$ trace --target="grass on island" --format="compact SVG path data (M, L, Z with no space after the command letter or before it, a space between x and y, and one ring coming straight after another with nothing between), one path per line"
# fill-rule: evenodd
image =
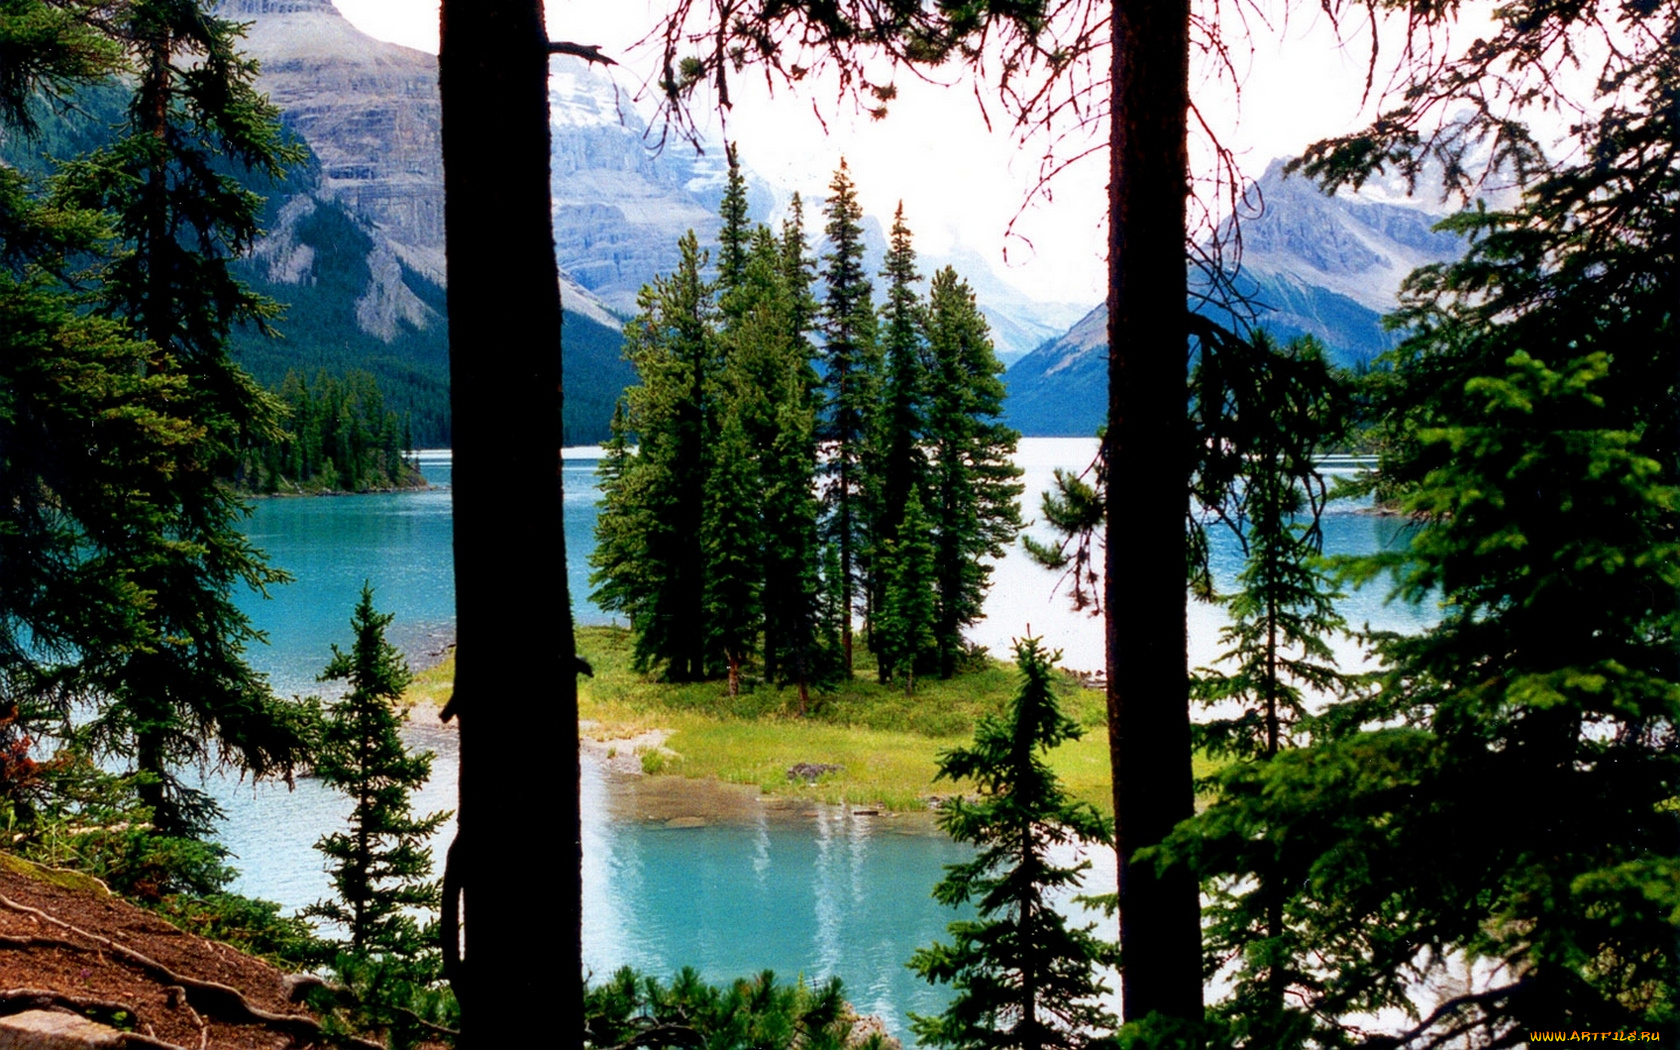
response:
M829 694L812 693L809 710L799 715L797 689L760 685L731 699L722 681L682 684L663 683L632 670L630 633L620 628L590 627L577 630L577 651L594 667L594 678L579 678L580 717L596 724L590 735L602 740L629 739L654 728L672 731L662 750L642 754L645 772L718 779L757 787L761 792L906 810L925 808L929 797L972 791L971 783L933 782L939 752L969 743L979 717L1002 714L1020 684L1013 664L993 659L988 667L949 680L918 679L914 695L906 696L901 685L879 686L872 659L860 646L853 679ZM1085 728L1085 736L1049 752L1050 763L1070 793L1112 815L1104 695L1064 676L1057 689L1063 711ZM454 656L418 675L405 700L437 705L448 699ZM788 781L787 769L799 763L841 766L812 785ZM1196 775L1205 775L1209 765L1198 757Z

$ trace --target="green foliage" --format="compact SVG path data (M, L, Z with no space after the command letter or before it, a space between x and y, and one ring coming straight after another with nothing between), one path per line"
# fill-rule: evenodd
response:
M94 876L114 892L161 915L179 927L291 967L314 966L326 958L324 948L305 919L280 915L279 904L225 892L238 873L226 864L228 854L221 846L196 839L158 834L138 791L145 774L114 775L101 770L84 751L71 745L41 765L41 805L8 827L11 849L29 860Z
M266 440L246 452L238 481L249 490L266 493L286 491L343 491L360 492L419 486L425 483L416 466L403 457L410 444L410 430L386 404L381 389L372 373L353 370L341 379L319 371L312 382L306 382L295 372L289 371L276 393L287 410L287 431Z
M585 1047L647 1046L652 1047L752 1047L756 1050L883 1050L889 1044L879 1032L853 1035L857 1019L843 995L838 977L814 988L802 982L778 984L770 971L722 986L706 985L692 968L683 967L667 985L625 967L596 987L585 987L582 1039Z
M95 0L9 0L0 10L0 122L33 137L40 132L35 113L44 97L56 102L76 89L101 80L122 69L122 50L101 25L106 5Z
M154 910L175 925L204 938L227 944L243 952L265 958L288 970L299 970L320 965L330 955L331 947L317 936L312 925L300 916L283 915L279 903L228 893L215 893L201 896L181 895L162 899Z
M899 523L897 536L882 549L886 580L878 626L875 631L875 650L884 682L895 674L903 681L906 694L913 693L917 666L936 665L938 652L935 631L938 608L935 587L935 553L932 525L923 510L919 494L913 488Z
M821 273L825 288L822 310L822 401L817 434L826 451L821 470L825 476L823 538L838 549L841 605L847 611L840 624L844 675L852 676L852 613L855 609L856 583L868 550L870 516L880 496L868 475L870 446L878 404L881 372L871 285L863 267L862 210L843 158L830 184L826 230L830 246Z
M727 665L728 689L732 695L740 692L742 668L756 649L762 617L761 595L765 584L760 555L765 539L760 533L762 486L740 412L726 410L713 450L705 497L707 510L702 523L701 541L706 567L703 609L707 651L720 653Z
M235 528L244 509L224 484L244 442L271 431L275 407L225 354L229 327L243 320L263 323L271 308L232 279L228 261L253 243L260 201L229 174L235 169L275 178L299 155L281 139L274 111L250 86L255 69L236 52L234 26L191 5L159 1L108 9L73 4L9 5L6 16L104 38L74 61L42 50L31 59L66 63L57 74L24 62L23 75L34 84L86 79L87 62L120 59L134 72L132 97L116 139L58 167L47 200L10 170L0 177L7 347L4 407L5 541L14 547L0 562L24 565L6 579L2 668L23 701L12 725L64 713L72 697L96 703L88 741L105 752L129 755L149 776L137 785L161 830L177 835L207 832L215 805L178 776L179 767L224 759L257 776L289 776L306 754L305 714L275 698L241 653L256 634L231 600L231 588L284 582ZM107 90L89 94L98 105L112 101Z
M992 569L987 559L1001 559L1020 526L1018 503L1021 471L1010 461L1020 435L999 422L1005 390L999 377L1004 369L994 354L985 321L967 284L948 266L933 277L928 304L927 343L933 370L926 428L929 465L929 490L924 500L936 539L935 567L938 606L935 634L941 678L953 675L963 647L961 630L980 619Z
M1441 602L1440 624L1416 636L1380 639L1384 668L1371 694L1331 706L1314 721L1314 745L1226 771L1219 801L1176 834L1168 849L1231 888L1261 869L1289 888L1281 937L1258 938L1255 908L1228 894L1215 918L1230 943L1246 935L1245 980L1266 966L1288 973L1288 1008L1275 1019L1239 1007L1225 1018L1230 1043L1267 1024L1280 1045L1347 1045L1363 1037L1356 1016L1393 1008L1409 1018L1388 1045L1515 1044L1535 1031L1654 1031L1669 1039L1680 1025L1680 864L1676 860L1680 683L1674 659L1680 628L1680 555L1674 530L1680 487L1677 236L1673 65L1656 42L1680 23L1680 9L1670 2L1641 8L1642 34L1607 59L1594 105L1573 130L1584 148L1534 182L1512 212L1471 209L1448 224L1473 240L1466 259L1413 274L1396 322L1411 333L1394 355L1377 436L1383 450L1381 491L1421 524L1408 548L1365 560L1361 578L1392 577L1398 595ZM1498 130L1515 163L1540 161L1519 121L1473 106L1445 140L1420 145L1414 128L1424 109L1314 152L1312 167L1331 182L1356 181L1389 158L1413 173L1428 153L1448 161L1451 180L1477 128ZM1593 26L1600 9L1568 3L1539 15L1502 9L1476 57L1477 69L1509 57L1523 76L1545 72L1553 31ZM1458 63L1431 71L1432 90L1477 97L1483 84ZM1463 992L1419 1003L1418 987L1441 978L1462 982ZM1559 102L1551 82L1527 101Z
M812 268L796 213L778 237L762 226L748 232L743 183L734 171L724 206L726 250L715 287L699 279L705 259L689 237L679 271L643 290L643 314L627 328L627 347L642 383L629 391L600 468L602 499L591 580L597 604L630 617L640 667L680 682L727 674L732 696L756 657L768 683L799 686L799 710L808 710L811 689L851 675L851 627L860 593L882 676L894 673L906 606L887 609L890 580L920 573L916 601L932 600L931 644L914 641L915 673L954 674L968 655L960 631L979 617L990 570L983 560L1000 555L1018 527L1016 471L1009 462L1017 435L996 423L1003 392L985 324L966 285L949 270L934 280L934 310L919 301L909 231L900 213L886 275L894 281L883 316L892 344L893 379L886 385L869 282L862 270L861 212L845 166L835 175L821 309L811 294ZM912 537L898 535L911 496L926 512ZM932 565L904 570L892 563L900 551L932 552ZM808 335L820 312L826 338L819 360ZM895 409L883 413L877 396L890 385Z
M1061 866L1050 857L1053 847L1105 845L1112 841L1112 828L1089 804L1070 800L1042 755L1083 732L1058 709L1051 683L1052 667L1060 654L1046 654L1031 637L1015 646L1022 683L1006 719L982 719L972 745L941 754L939 779L973 779L980 791L979 800L951 799L941 810L940 824L954 839L980 847L974 860L951 866L933 894L944 905L975 904L979 918L950 924L954 942L917 950L909 966L928 980L955 985L958 995L939 1017L912 1017L914 1030L923 1043L956 1048L1017 1047L1083 1047L1099 1041L1118 1021L1094 1001L1106 991L1094 968L1116 962L1114 952L1093 935L1093 925L1075 929L1052 905L1052 898L1077 890L1089 860Z
M312 989L306 1001L323 1019L323 1027L332 1034L363 1037L369 1030L383 1033L392 1050L405 1050L421 1043L453 1045L460 1028L460 1007L449 985L417 973L410 962L386 956L370 956L339 952L330 962L337 986Z
M666 675L677 681L704 678L710 668L704 613L706 564L702 540L712 436L717 432L718 367L712 287L700 277L706 259L691 231L682 240L678 272L643 289L638 299L642 313L625 328L625 349L642 382L626 392L628 410L622 427L638 436L637 453L603 491L602 530L636 535L638 566L632 574L608 575L625 564L616 545L596 560L592 582L612 609L628 614L635 631L638 665L645 670L661 664Z
M1204 669L1195 677L1193 695L1207 705L1237 705L1239 712L1210 719L1194 727L1197 746L1212 755L1244 759L1272 756L1291 742L1292 729L1306 719L1308 698L1320 701L1348 694L1355 680L1337 670L1329 641L1350 633L1334 602L1340 597L1320 559L1322 540L1318 519L1330 492L1314 460L1342 435L1349 397L1345 386L1327 365L1316 342L1307 337L1278 349L1264 331L1255 333L1251 348L1264 378L1244 407L1264 424L1248 429L1233 502L1223 510L1246 554L1234 593L1215 598L1229 613L1230 623L1220 633L1223 650L1214 669Z
M341 925L346 930L351 954L407 964L421 975L436 967L437 938L421 928L413 912L436 910L440 899L440 884L429 880L433 864L427 839L445 822L447 811L416 818L410 814L409 794L424 785L430 774L431 753L409 754L398 732L405 715L394 708L411 677L400 653L384 639L384 630L394 617L374 611L371 586L365 584L351 622L355 640L349 653L336 648L322 678L345 681L350 689L327 708L314 770L325 785L343 792L354 801L348 831L325 834L315 845L325 857L336 897L307 907L303 914Z
M810 310L802 233L786 229L780 241L764 227L747 230L743 181L734 169L726 210L726 245L739 256L721 268L717 287L700 280L705 258L690 235L678 273L643 290L643 314L627 328L627 347L642 382L628 392L600 468L602 499L591 581L600 607L626 613L636 635L638 666L679 682L727 674L731 695L740 692L746 668L760 657L767 681L797 684L804 704L810 686L826 681L828 662L820 636L817 528L814 372L804 326Z
M897 540L910 496L925 490L928 459L922 447L927 436L927 409L931 380L926 350L926 313L914 284L919 281L909 227L904 219L902 201L896 210L882 276L889 280L886 301L880 309L879 327L884 369L884 407L876 413L871 465L877 476L873 486L879 497L871 522L871 563L878 567L872 574L871 608L885 612L885 595L892 556L885 552L886 545Z
M1099 432L1099 451L1093 463L1077 474L1057 467L1053 474L1053 488L1041 494L1041 514L1045 522L1059 537L1053 544L1023 534L1022 544L1029 557L1043 567L1062 572L1062 579L1071 583L1069 594L1075 612L1089 609L1093 616L1101 612L1100 579L1094 554L1094 542L1105 520L1106 444Z

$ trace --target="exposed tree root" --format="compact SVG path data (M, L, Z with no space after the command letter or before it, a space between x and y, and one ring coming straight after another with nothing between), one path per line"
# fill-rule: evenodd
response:
M143 970L167 984L180 986L188 1004L224 1023L259 1025L285 1033L298 1042L325 1041L372 1050L385 1050L382 1044L354 1037L331 1035L311 1016L273 1013L252 1005L236 988L214 982L199 980L179 973L141 953L104 937L81 929L38 909L18 903L0 894L0 905L17 913L28 915L94 943L114 956Z
M136 1019L139 1015L135 1007L126 1003L73 995L50 990L24 987L0 990L0 1015L8 1015L30 1010L53 1010L69 1012L115 1028L122 1014ZM123 1032L124 1047L142 1050L190 1050L185 1047L150 1036L132 1032Z

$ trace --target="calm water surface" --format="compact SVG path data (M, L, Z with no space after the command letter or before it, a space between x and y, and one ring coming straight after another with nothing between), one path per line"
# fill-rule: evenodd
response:
M860 1010L881 1015L900 1036L909 1012L938 1012L947 996L915 979L902 965L914 949L933 942L956 915L928 897L944 866L967 855L917 817L868 817L835 807L758 800L752 793L612 773L589 759L583 778L585 963L600 975L627 964L667 977L680 965L693 965L714 981L769 969L786 978L840 976ZM448 458L424 456L422 468L437 487L423 492L257 501L247 534L297 581L241 603L269 641L251 652L252 660L283 693L312 694L333 642L349 644L348 617L364 579L374 584L379 609L397 614L388 636L419 662L453 640L453 588ZM348 814L348 802L305 780L295 790L221 780L213 785L228 812L222 835L244 872L236 889L298 909L329 892L313 843ZM1029 629L1065 653L1066 666L1094 670L1101 665L1101 621L1070 611L1052 576L1013 553L996 567L985 621L970 634L1000 656ZM596 519L593 450L569 450L565 474L570 589L580 625L613 622L588 600L587 563ZM1029 494L1023 516L1031 520L1054 467L1081 469L1095 452L1094 440L1027 439L1019 456ZM1406 542L1400 522L1338 506L1324 520L1331 553L1364 553ZM452 807L457 754L453 730L416 724L410 742L436 751L432 783L414 799L418 813ZM1363 592L1343 601L1349 621L1405 631L1427 623L1433 611L1385 604L1381 592ZM1216 658L1220 613L1198 604L1191 611L1192 659L1202 665ZM1241 561L1235 542L1216 542L1216 571L1228 582ZM1112 855L1093 858L1092 884L1107 887L1113 879ZM1343 643L1344 658L1358 659L1356 647Z

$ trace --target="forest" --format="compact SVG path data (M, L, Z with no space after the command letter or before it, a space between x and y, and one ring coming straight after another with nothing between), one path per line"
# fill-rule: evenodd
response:
M938 815L947 834L976 848L933 892L974 912L908 964L955 992L945 1012L915 1020L922 1041L946 1047L1500 1047L1561 1040L1671 1042L1680 1036L1680 637L1680 264L1680 5L1670 0L1502 5L1461 52L1444 43L1460 7L1403 2L1363 9L1398 19L1408 42L1375 122L1307 149L1294 170L1333 191L1385 172L1444 180L1468 254L1412 273L1393 319L1398 346L1357 383L1332 373L1310 340L1277 346L1258 325L1185 312L1191 173L1191 51L1222 48L1221 20L1174 3L702 5L679 0L651 39L665 50L660 88L679 131L696 87L724 88L746 69L792 80L825 63L864 106L900 117L882 66L1002 79L1006 112L1025 126L1096 106L1111 161L1109 414L1099 461L1043 499L1065 542L1037 547L1105 619L1113 823L1065 794L1046 756L1088 731L1056 708L1046 651L1022 639L1017 693L940 760L939 775L975 784ZM0 5L0 124L21 135L83 86L117 81L127 98L117 135L43 175L0 166L0 812L16 852L91 872L163 913L333 978L311 1039L506 1045L855 1046L840 986L616 977L583 982L578 768L543 749L576 733L578 673L563 544L561 330L543 135L547 54L581 46L547 40L538 4L444 1L444 45L459 654L447 715L461 726L463 827L437 881L414 843L442 820L405 805L426 761L404 752L391 704L409 678L367 587L323 676L347 683L339 701L279 697L248 661L259 635L231 595L285 581L236 527L246 508L230 480L261 449L301 483L325 430L284 446L284 407L229 356L231 331L272 328L276 307L237 278L264 204L225 167L274 178L299 160L238 49L238 28L195 0L5 0ZM881 308L849 245L857 221L844 168L826 206L830 249L817 268L799 229L749 227L739 192L727 197L715 285L691 239L679 270L648 288L625 340L640 380L619 409L605 468L596 593L631 620L642 675L816 687L851 670L857 632L895 686L958 672L985 564L1018 521L991 353L969 291L947 270L919 297L907 223L898 217ZM190 773L212 761L265 780L315 773L355 801L353 833L321 838L335 893L311 913L344 929L330 945L273 908L223 895L227 870L209 837L217 806ZM1323 562L1317 516L1329 494L1314 457L1342 440L1355 419L1380 451L1365 488L1413 523L1407 544L1350 563ZM1367 668L1334 666L1335 589L1359 584L1440 606L1439 621L1412 634L1367 634ZM296 381L300 419L358 400L367 443L332 473L389 477L393 419L357 381ZM531 875L500 862L539 796L550 801L543 907L530 909ZM1202 599L1226 603L1225 658L1212 671L1188 666L1184 609ZM1073 891L1118 910L1118 945L1071 926L1047 901ZM1246 554L1235 591L1213 593L1207 530L1236 527ZM1112 895L1057 858L1065 843L1113 845L1120 863ZM489 370L476 349L510 324L530 337ZM1120 1013L1100 1004L1104 965L1119 967ZM1568 112L1562 147L1541 140L1540 115ZM1493 177L1521 191L1507 208L1478 199ZM559 959L559 976L529 965L533 939Z
M804 242L802 203L796 197L779 236L748 223L744 178L730 165L715 282L701 277L707 262L690 233L678 271L643 291L643 313L626 329L626 352L642 381L628 391L600 468L603 504L592 561L596 604L629 616L639 668L658 666L675 682L726 674L732 696L749 661L771 684L797 684L802 710L812 686L853 674L853 610L859 608L882 683L897 678L910 693L918 672L949 679L969 654L961 630L978 619L991 570L983 559L1000 556L1019 526L1017 470L1009 461L1019 435L1001 425L1002 373L970 289L949 267L935 275L925 301L919 291L910 231L899 208L885 265L890 287L878 314L862 259L861 209L843 161L825 209L829 248L819 272Z

